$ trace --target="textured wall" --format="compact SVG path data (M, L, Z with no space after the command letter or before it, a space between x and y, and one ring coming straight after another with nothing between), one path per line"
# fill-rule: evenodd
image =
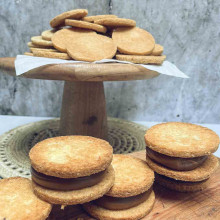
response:
M103 1L93 0L71 1L47 0L35 1L19 0L15 1L9 0L0 0L0 22L1 26L0 39L0 56L14 56L19 53L23 53L27 49L26 44L31 36L40 34L42 30L49 28L49 20L55 15L63 11L75 8L87 8L90 14L97 14L112 13L122 17L131 18L137 20L137 25L151 32L158 43L164 45L167 59L177 65L180 69L192 78L186 80L164 76L145 81L119 82L105 82L108 115L133 120L160 121L176 120L203 123L220 123L220 43L220 4L218 0L208 1L184 0L121 0ZM59 116L62 92L62 82L56 82L36 80L17 79L0 74L0 114L32 115L45 116Z

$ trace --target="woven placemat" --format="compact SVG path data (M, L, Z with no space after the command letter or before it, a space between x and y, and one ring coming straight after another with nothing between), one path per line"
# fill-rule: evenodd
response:
M18 127L0 136L0 177L5 178L16 176L30 177L30 162L28 156L29 150L37 143L47 138L57 136L58 134L59 123L59 119L54 119L50 120L46 120L32 123ZM108 118L108 140L113 147L115 153L130 153L135 151L139 151L145 149L144 135L147 128L144 126L128 121L120 119L112 118Z

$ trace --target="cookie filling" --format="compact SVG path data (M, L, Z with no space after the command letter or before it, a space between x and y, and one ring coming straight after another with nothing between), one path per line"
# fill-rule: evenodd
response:
M71 190L77 190L95 185L101 181L104 176L105 172L105 170L98 173L83 177L75 178L60 178L52 176L49 176L38 172L31 167L32 180L39 185L49 189L66 191Z
M123 198L119 197L104 196L96 200L95 201L96 204L104 208L111 210L119 210L128 209L132 207L136 206L143 202L147 200L150 195L151 191L152 193L152 188L149 189L149 190L141 194L135 196Z
M206 160L208 156L207 155L205 156L190 158L171 157L154 151L148 147L146 147L146 151L149 158L158 163L164 165L164 166L174 170L183 171L187 171L192 170L200 166Z

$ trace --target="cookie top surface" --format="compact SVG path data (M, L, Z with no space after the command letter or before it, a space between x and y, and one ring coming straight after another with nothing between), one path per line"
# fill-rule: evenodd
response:
M31 37L32 44L33 43L37 45L44 46L53 46L52 42L47 40L45 40L41 37L43 36L35 36Z
M142 193L148 190L152 185L154 181L154 173L152 169L146 164L146 162L137 158L131 157L133 156L115 154L113 157L112 165L115 171L115 181L113 186L110 190L106 195L114 197L129 197L137 195Z
M189 181L194 182L201 181L207 179L215 172L219 165L219 162L218 158L213 155L210 155L203 164L196 168L192 170L188 171L180 171L172 170L152 161L148 156L146 156L146 160L148 164L155 172L168 177L172 178L176 180Z
M46 40L50 41L53 35L58 29L53 29L51 30L46 30L41 33L42 38L45 40Z
M87 16L81 19L84 21L91 22L95 22L93 21L105 18L117 18L117 16L115 15L109 14L105 14L107 15L99 15L91 16Z
M43 220L47 218L51 210L52 206L48 203L39 199L33 192L30 179L19 177L11 177L13 178L4 179L0 180L0 215L0 219L4 219L17 220L19 219L26 220L30 219L35 220Z
M145 139L146 145L150 148L155 151L169 156L187 158L208 155L216 151L218 147L219 143L219 138L217 134L213 131L207 128L201 126L188 123L176 122L167 122L169 123L164 123L156 125L147 130L145 135Z
M62 52L66 52L66 46L72 43L75 39L80 37L84 35L96 34L97 33L91 30L89 30L78 28L68 28L66 29L62 29L58 31L53 35L51 39L52 39L53 46L58 50Z
M112 160L112 156L113 150L108 142L100 139L87 136L59 136L61 137L50 138L38 143L31 149L29 154L31 162L31 164L35 170L39 172L47 175L52 176L63 178L75 178L84 176L88 176L92 174L100 172L106 169L110 164Z
M56 27L65 25L65 19L70 18L75 19L79 19L85 17L88 13L89 12L85 9L76 9L74 10L68 11L58 15L51 20L50 23L51 27L54 28Z
M119 51L123 54L138 55L146 55L150 54L153 50L155 45L155 41L153 37L150 33L143 29L136 27L132 27L134 28L117 28L113 31L112 38L114 42L115 42L117 46Z
M156 44L155 45L155 46L153 50L151 55L158 56L162 54L164 49L162 45Z
M97 60L106 59L111 59L116 53L117 48L115 44L111 38L102 35L96 34L94 35L89 35L81 36L80 38L76 38L74 41L67 45L67 52L69 56L76 60L79 60L92 62Z
M109 27L134 27L136 26L136 22L134 20L121 18L100 18L102 19L95 20L94 23Z

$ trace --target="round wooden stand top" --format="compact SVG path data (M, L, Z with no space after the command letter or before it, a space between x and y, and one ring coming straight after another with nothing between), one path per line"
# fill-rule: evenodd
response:
M110 81L120 81L139 80L150 79L158 76L159 74L158 72L147 69L139 65L132 64L112 63L101 63L97 64L91 63L78 63L76 64L72 63L67 64L52 64L43 66L27 72L27 73L21 75L22 77L29 78L38 79L53 80L76 81L91 81L95 82ZM15 67L14 63L15 59L14 57L7 57L3 58L0 58L0 71L9 75L16 76L15 71Z

